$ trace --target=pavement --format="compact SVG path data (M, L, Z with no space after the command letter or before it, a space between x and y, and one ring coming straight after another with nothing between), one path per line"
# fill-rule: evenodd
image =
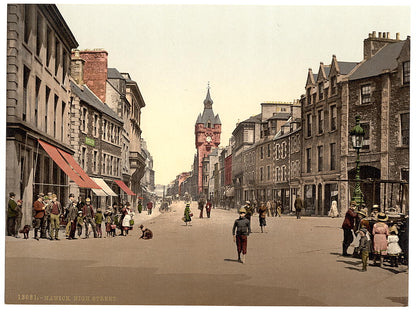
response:
M408 304L408 266L393 268L386 264L384 268L369 266L367 272L361 272L361 259L341 256L342 230L342 218L304 217L298 220L295 216L268 217L265 233L261 233L257 215L252 217L252 233L248 239L248 253L244 264L237 262L236 248L232 236L233 221L238 217L236 210L212 209L211 218L200 218L196 202L192 202L191 209L194 214L191 226L186 226L181 219L185 205L181 202L171 204L172 212L161 213L155 209L152 215L136 214L134 229L125 237L49 241L45 240L36 241L32 237L27 240L6 237L5 248L5 303L22 304L179 305L236 306L335 306L402 307ZM138 227L142 223L154 232L153 240L140 240Z

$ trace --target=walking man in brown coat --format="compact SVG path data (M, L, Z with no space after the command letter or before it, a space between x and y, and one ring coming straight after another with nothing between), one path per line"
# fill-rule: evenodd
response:
M297 196L297 198L295 200L294 206L296 211L296 215L297 219L300 219L301 217L301 211L303 208L303 200L299 197L301 196Z

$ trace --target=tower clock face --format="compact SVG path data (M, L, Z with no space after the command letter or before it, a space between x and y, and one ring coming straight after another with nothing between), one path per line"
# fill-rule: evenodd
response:
M208 143L212 141L212 139L209 135L208 137L207 135L206 140Z

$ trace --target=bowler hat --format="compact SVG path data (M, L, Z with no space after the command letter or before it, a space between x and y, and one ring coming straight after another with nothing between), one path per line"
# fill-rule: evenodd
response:
M90 202L92 200L90 198L86 198L86 202Z
M15 195L15 193L14 192L10 192L9 195L10 197L14 197Z
M72 193L69 194L70 199L71 197L75 197L76 196Z

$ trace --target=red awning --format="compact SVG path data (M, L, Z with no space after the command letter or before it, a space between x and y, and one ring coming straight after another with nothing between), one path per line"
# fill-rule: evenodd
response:
M125 184L123 181L119 180L114 180L127 195L137 195L129 189Z
M87 188L95 188L102 189L98 185L89 178L88 176L76 162L71 155L49 144L38 139L38 141L44 149L53 160L68 176L72 180L80 187ZM78 166L82 173L74 170L74 162ZM85 175L88 179L83 179L82 175ZM65 154L65 159L61 156ZM91 183L87 180L90 180L93 182ZM67 160L70 159L70 161Z

